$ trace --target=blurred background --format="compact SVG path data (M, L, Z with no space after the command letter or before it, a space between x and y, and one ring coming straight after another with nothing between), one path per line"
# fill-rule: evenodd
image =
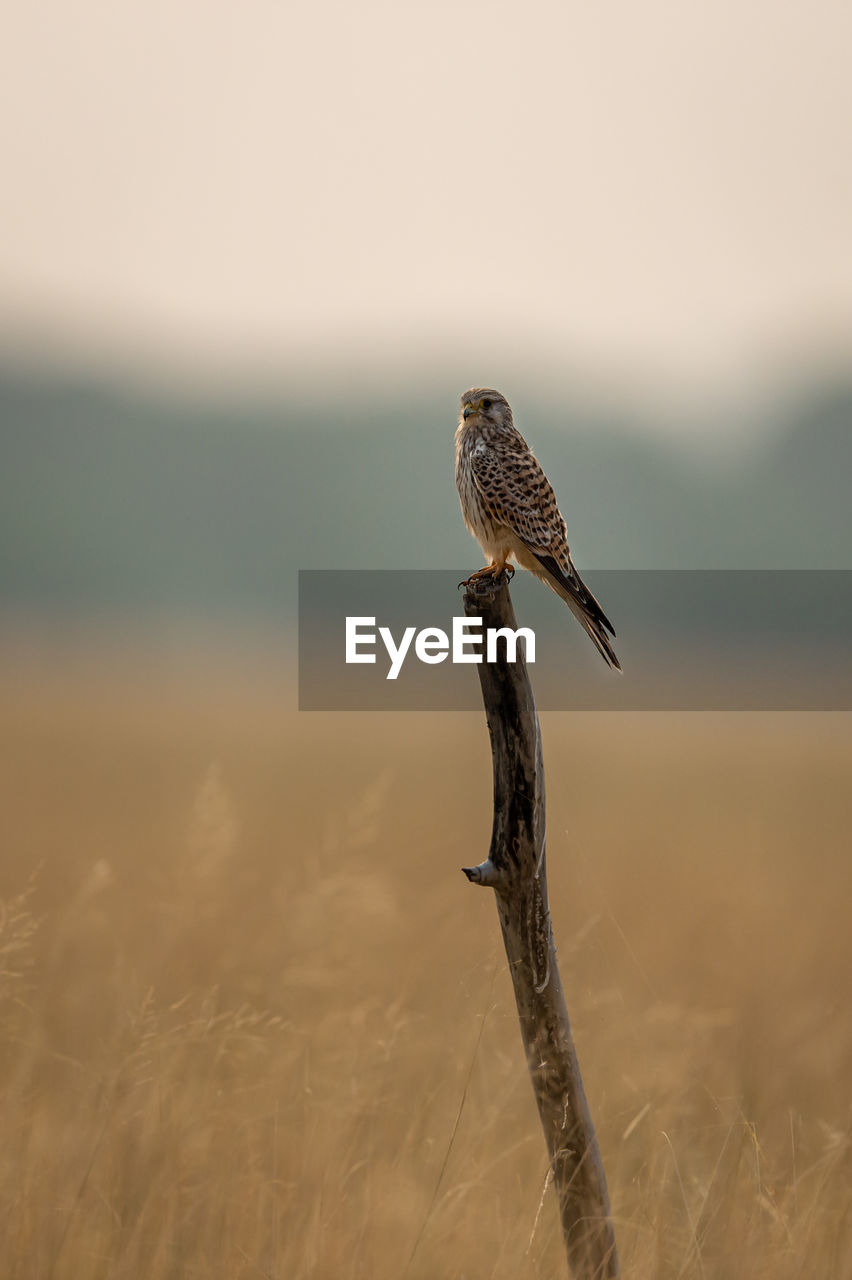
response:
M660 2L611 9L550 3L435 6L164 3L108 5L85 0L73 8L37 3L11 14L2 78L3 227L0 249L0 584L5 616L124 614L243 626L292 613L297 567L447 567L478 558L459 517L452 479L452 440L459 393L472 384L503 389L559 491L577 560L588 567L837 567L851 564L848 476L852 473L852 179L848 11L835 3L681 6Z
M38 0L6 8L0 64L0 1090L0 1251L9 1280L116 1277L528 1277L563 1274L559 1231L491 900L463 884L457 868L485 855L490 827L490 757L481 715L298 715L294 679L297 569L478 567L480 554L462 525L452 475L458 395L472 384L499 387L555 484L580 568L852 568L852 76L852 10L831 0L455 3ZM848 997L852 725L847 715L605 715L546 715L551 899L562 974L608 1175L625 1271L636 1279L850 1276L852 1030ZM566 630L567 662L587 643Z

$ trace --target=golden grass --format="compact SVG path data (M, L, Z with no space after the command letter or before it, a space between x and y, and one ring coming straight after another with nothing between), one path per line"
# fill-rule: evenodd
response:
M565 1275L552 1191L542 1198L547 1168L489 892L468 886L457 869L485 855L490 827L490 756L480 716L296 716L283 686L198 680L192 685L28 674L0 688L0 776L3 782L0 942L0 1255L4 1280L331 1278L487 1280ZM551 897L561 970L609 1181L625 1277L824 1278L852 1276L849 1103L852 1072L850 865L852 725L846 716L545 716Z

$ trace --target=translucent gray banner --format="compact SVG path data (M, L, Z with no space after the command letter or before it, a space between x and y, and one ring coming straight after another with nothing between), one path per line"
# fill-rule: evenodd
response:
M608 669L561 599L521 571L510 585L519 628L532 630L534 654L529 669L538 708L549 710L852 710L852 571L607 570L582 574L618 631L614 646L625 672L621 675ZM482 708L474 656L487 660L486 642L459 644L464 616L460 570L361 571L311 570L299 573L299 707L304 710L476 710ZM528 638L519 640L519 651L529 648Z

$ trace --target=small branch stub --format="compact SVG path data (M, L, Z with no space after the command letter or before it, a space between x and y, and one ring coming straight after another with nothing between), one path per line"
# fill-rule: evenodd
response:
M620 1272L603 1167L581 1078L559 974L551 926L546 879L544 775L539 724L525 660L508 663L503 657L477 665L492 747L494 790L494 813L489 857L480 866L462 869L471 882L494 889L531 1079L549 1152L569 1265L577 1280L618 1280ZM467 617L481 617L484 627L518 629L505 573L497 579L481 578L466 584L464 606Z
M504 882L504 878L498 868L489 859L477 866L461 868L470 882L484 887L501 888Z

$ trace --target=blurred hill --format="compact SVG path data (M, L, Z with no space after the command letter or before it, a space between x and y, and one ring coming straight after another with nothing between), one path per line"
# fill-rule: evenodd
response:
M472 566L479 558L461 521L452 478L456 389L411 403L369 404L364 394L347 403L301 397L209 404L179 396L58 375L37 377L0 367L0 598L6 608L84 613L92 609L275 621L293 615L297 568ZM666 443L616 415L526 404L518 420L557 488L578 563L588 568L832 568L852 566L852 388L851 384L811 388L774 410L771 421L743 423L743 448L712 453Z

